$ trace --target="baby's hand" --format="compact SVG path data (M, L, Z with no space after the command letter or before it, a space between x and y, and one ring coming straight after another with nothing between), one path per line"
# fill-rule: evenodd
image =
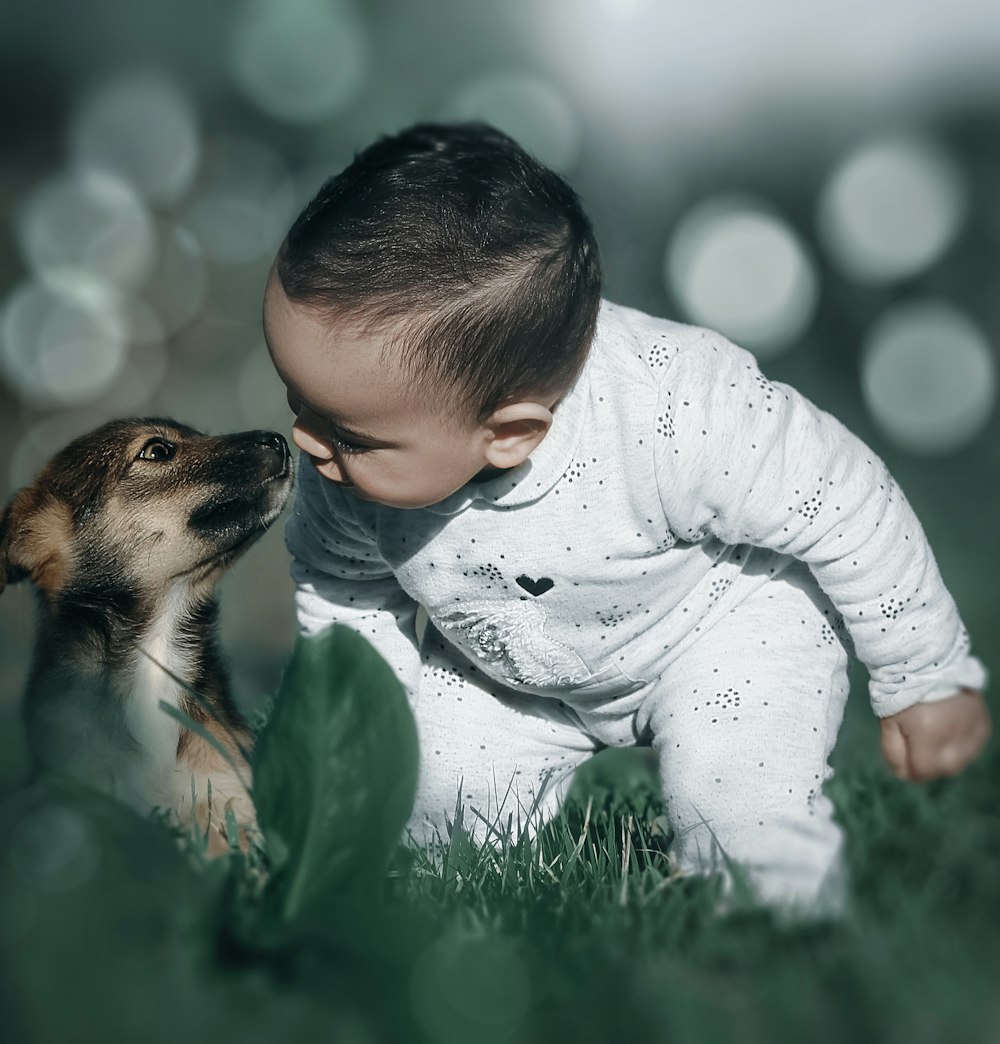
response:
M963 687L958 693L946 699L913 705L896 714L881 719L881 743L883 755L897 778L921 782L944 776L957 775L978 755L991 735L991 716L980 692Z

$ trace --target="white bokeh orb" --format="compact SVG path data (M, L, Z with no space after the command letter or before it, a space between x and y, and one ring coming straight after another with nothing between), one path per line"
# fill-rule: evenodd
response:
M538 76L504 72L487 75L467 83L445 106L441 117L448 121L483 120L507 134L542 163L560 172L567 172L575 166L579 156L582 137L578 119L571 106L555 86Z
M970 443L988 423L995 405L997 377L995 355L983 333L966 316L946 302L926 299L895 306L883 314L873 325L865 339L861 364L861 380L864 399L874 422L891 442L917 456L945 456Z
M337 115L355 100L365 83L370 63L368 32L353 0L246 0L238 10L232 36L230 67L234 80L248 98L264 112L278 120L298 124L317 123Z
M71 121L70 138L71 154L77 166L106 171L127 182L148 201L169 205L181 197L192 180L199 159L199 134L194 105L175 83L152 71L143 70L119 77L92 89L85 95Z
M818 211L818 232L833 262L848 277L865 284L881 284L913 276L935 262L952 243L966 215L969 196L962 174L947 153L933 142L916 137L899 136L871 142L847 156L831 176L821 195Z
M130 288L139 285L148 277L155 260L156 238L153 222L143 202L128 183L113 175L94 169L78 168L54 177L41 184L31 195L23 209L18 224L18 235L25 258L38 278L56 288L68 283L78 285L86 279Z
M788 349L802 335L814 316L819 289L813 263L798 237L783 219L762 202L736 194L710 198L691 209L682 219L671 238L665 254L664 273L666 284L692 322L715 329L762 358L775 356Z
M66 286L59 294L37 281L28 281L15 288L5 300L0 315L0 373L16 396L29 404L43 406L82 404L96 399L113 383L125 363L128 347L128 328L122 313L122 296L113 289L82 281L73 293Z

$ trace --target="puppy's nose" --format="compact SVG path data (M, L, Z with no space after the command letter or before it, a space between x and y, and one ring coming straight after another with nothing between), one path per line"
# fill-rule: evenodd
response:
M291 455L286 441L279 433L268 431L258 431L253 434L253 444L262 448L274 454L280 463L279 477L283 477L288 474L291 460Z
M279 434L275 432L265 431L260 431L255 434L255 444L268 448L283 458L288 454L288 448L285 439Z

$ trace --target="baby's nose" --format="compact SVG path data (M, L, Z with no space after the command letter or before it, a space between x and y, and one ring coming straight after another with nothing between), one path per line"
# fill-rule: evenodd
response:
M316 437L297 422L292 426L292 439L296 446L314 458L325 461L333 459L333 450L331 446Z

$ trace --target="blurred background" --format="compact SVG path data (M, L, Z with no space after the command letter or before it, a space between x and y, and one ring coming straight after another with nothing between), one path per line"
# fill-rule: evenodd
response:
M43 0L5 5L0 34L0 80L5 98L0 176L0 496L5 500L69 439L114 416L166 414L213 433L260 427L289 433L291 417L263 346L259 316L265 274L284 231L320 184L375 138L422 119L485 118L512 135L576 187L596 225L611 299L656 314L713 326L756 353L767 376L793 385L848 426L886 460L920 517L981 659L996 670L1000 442L996 406L1000 305L1000 19L994 0L912 0L908 3L766 0L508 0L500 5L451 0L237 0L213 4L183 0ZM222 636L241 702L251 709L273 691L295 632L287 559L279 523L222 583ZM0 597L0 703L8 751L33 633L31 592L20 584ZM868 707L865 671L859 669L838 760L876 758L877 726ZM21 775L20 754L0 759L3 783Z

